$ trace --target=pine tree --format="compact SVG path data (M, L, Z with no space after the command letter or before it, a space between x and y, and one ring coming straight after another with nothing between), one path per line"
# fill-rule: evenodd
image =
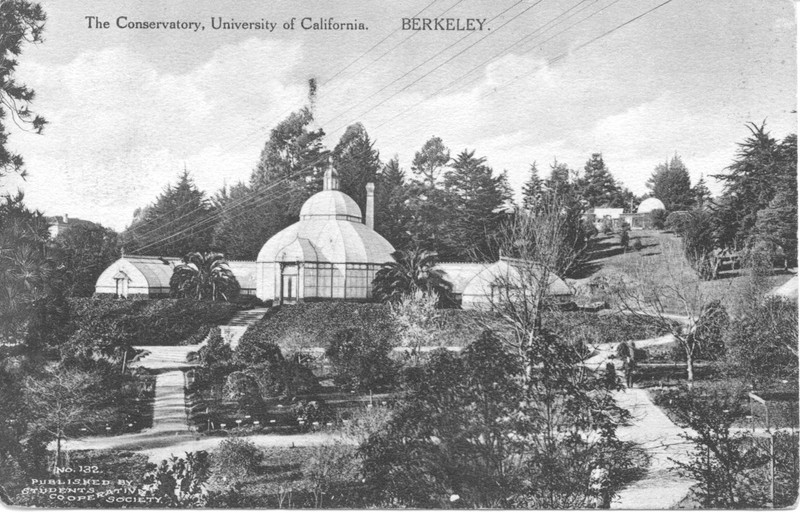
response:
M267 190L263 188L251 187L241 183L234 185L224 197L219 198L219 218L214 229L213 248L232 260L254 260L264 243L277 232L296 221L298 215L284 209L284 201L269 201L273 197L286 198L292 195L303 196L305 187L293 181L277 183Z
M188 171L184 171L179 177L176 186L168 185L154 203L145 209L139 219L133 223L123 234L122 239L124 248L131 253L159 256L182 256L193 251L208 251L211 247L214 228L214 223L212 218L213 208L203 192L197 189Z
M616 203L618 205L624 202L621 189L606 166L601 153L594 153L589 160L585 164L583 176L577 181L576 186L579 191L582 198L586 203L589 208L600 207L607 205L612 206Z
M361 123L357 123L348 127L333 151L333 164L339 175L340 190L355 200L362 212L365 212L366 200L366 183L375 183L377 174L380 169L381 165L378 151L374 149L374 142L370 140L369 136Z
M325 166L325 151L321 141L324 136L322 129L309 131L309 126L315 121L310 108L304 108L291 114L271 131L269 140L266 142L257 165L251 176L251 186L268 186L282 179L304 184L308 195L320 190ZM300 198L300 207L305 199Z
M475 158L475 151L464 150L454 160L451 168L444 174L444 186L451 199L452 208L446 228L459 259L494 260L497 256L490 243L506 216L503 208L511 196L506 174L495 174L492 168L485 164L486 158Z
M704 178L702 173L698 181L692 189L692 193L694 200L694 204L695 208L699 209L703 209L708 204L711 199L711 193L707 186Z
M382 171L378 174L375 193L375 230L388 240L397 249L404 249L409 247L412 239L409 230L409 226L411 215L407 204L408 196L408 186L405 180L405 172L401 169L397 155L383 167Z
M442 139L438 137L432 137L423 146L421 150L416 153L412 162L412 170L416 175L420 177L422 182L433 188L441 172L450 160L450 151L443 143Z
M530 209L541 201L543 192L543 183L539 176L538 170L536 162L533 162L530 167L530 175L528 181L524 184L522 192L523 194L523 208Z
M758 212L768 207L778 191L794 186L797 173L797 148L796 135L790 135L780 143L767 132L764 124L758 125L751 123L747 126L751 134L744 142L740 143L736 159L727 169L727 173L713 176L723 182L723 193L714 207L717 227L717 236L723 246L742 248L754 239Z
M574 188L570 181L570 177L571 171L567 165L563 163L559 163L556 158L550 166L551 172L547 180L544 181L544 190L550 194L562 197L571 194Z
M26 0L0 1L0 178L11 172L25 176L23 157L7 148L9 134L3 121L8 115L20 126L32 128L36 133L41 133L47 122L44 118L31 112L29 106L35 99L35 92L25 85L17 82L15 76L19 56L25 43L41 44L46 16L40 5Z
M694 202L688 169L676 153L672 159L662 164L657 165L653 173L646 183L651 192L652 196L662 201L667 211L689 210Z

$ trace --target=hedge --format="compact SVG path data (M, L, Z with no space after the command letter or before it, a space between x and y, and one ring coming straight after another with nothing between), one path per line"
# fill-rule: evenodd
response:
M312 348L328 348L341 331L363 328L375 338L380 338L393 346L398 346L397 329L389 306L384 304L340 302L316 302L277 307L261 320L249 327L240 341L241 346L256 343L272 343L280 347L284 352ZM497 318L491 314L473 310L444 309L439 311L440 316L434 339L439 346L467 347L486 327L493 328L502 338L504 329Z
M211 326L227 323L237 311L236 305L220 302L212 302L183 299L133 300L118 300L102 298L73 298L68 301L70 313L70 325L72 333L69 343L86 343L93 344L105 339L104 346L124 347L130 345L177 345L188 342L197 342L203 338Z
M374 335L387 338L394 344L395 330L389 307L382 304L335 302L316 302L277 307L270 311L265 318L250 326L242 337L239 346L260 345L268 342L279 346L284 352L288 350L300 350L315 347L328 348L337 333L346 329L364 328Z

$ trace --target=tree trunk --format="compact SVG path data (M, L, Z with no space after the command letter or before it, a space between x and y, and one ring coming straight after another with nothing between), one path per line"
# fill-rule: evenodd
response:
M686 361L687 369L687 385L690 391L693 387L694 371L693 350L687 350L687 363Z
M55 474L57 467L59 467L61 459L61 455L62 449L61 450L62 442L62 437L60 433L57 436L56 452L53 470Z

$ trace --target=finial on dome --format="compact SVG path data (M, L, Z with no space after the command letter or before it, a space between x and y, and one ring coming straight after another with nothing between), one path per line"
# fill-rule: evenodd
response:
M339 190L339 185L338 172L333 168L332 161L332 157L328 155L328 166L325 172L323 182L323 190Z

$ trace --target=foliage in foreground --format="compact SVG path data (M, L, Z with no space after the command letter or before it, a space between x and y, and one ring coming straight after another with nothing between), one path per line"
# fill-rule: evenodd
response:
M747 431L738 431L731 428L735 420L743 416L742 406L737 393L706 394L684 389L670 392L660 400L669 401L671 411L679 417L679 422L692 428L694 434L685 436L695 446L687 462L676 462L679 471L697 482L692 489L690 498L704 508L749 509L768 507L770 502L769 457L769 434L759 436ZM790 507L797 500L800 477L796 455L798 444L797 434L779 432L774 435L774 451L776 475L774 508Z
M618 443L614 436L613 405L604 401L602 389L594 389L592 407L582 401L590 400L590 395L572 394L564 390L567 381L576 377L546 375L553 369L543 371L531 387L522 384L519 361L503 349L498 340L487 331L458 357L446 351L436 352L425 366L409 369L407 395L384 429L372 435L362 447L367 501L383 507L440 507L543 508L584 507L593 500L590 482L591 471L602 466L615 478L626 463L615 459Z

